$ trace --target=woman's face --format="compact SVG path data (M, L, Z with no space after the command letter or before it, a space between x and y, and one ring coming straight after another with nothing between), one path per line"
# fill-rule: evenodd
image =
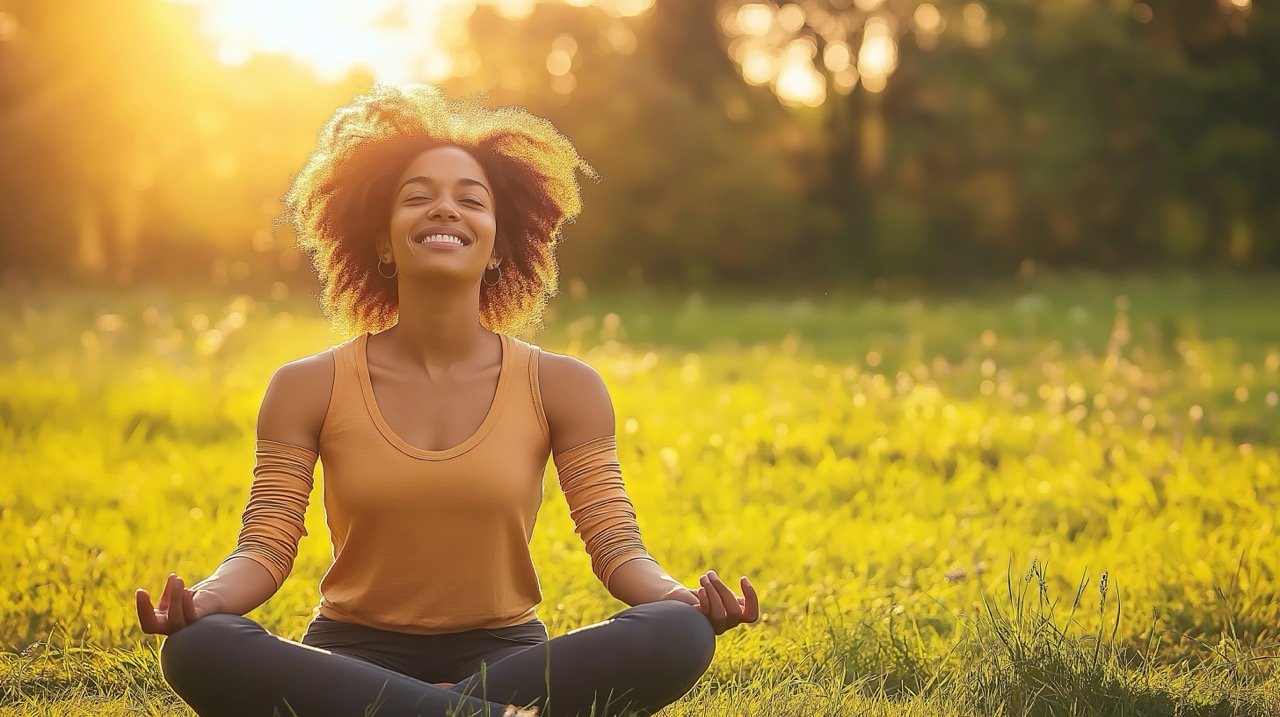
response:
M397 181L389 225L389 235L381 240L377 249L385 264L393 257L400 278L433 277L479 282L487 268L497 264L494 252L496 217L492 185L480 164L465 150L455 147L438 147L424 151L410 162Z

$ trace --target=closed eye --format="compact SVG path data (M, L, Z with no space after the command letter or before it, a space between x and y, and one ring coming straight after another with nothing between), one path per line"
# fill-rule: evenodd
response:
M477 208L484 208L484 204L481 200L474 198L463 198L461 201ZM422 200L430 201L429 197L418 195L413 195L405 199L406 203L411 201Z

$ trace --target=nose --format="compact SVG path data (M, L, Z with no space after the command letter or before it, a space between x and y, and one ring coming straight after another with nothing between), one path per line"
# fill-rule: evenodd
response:
M430 210L429 217L434 220L457 220L460 216L448 199L442 199L437 205Z

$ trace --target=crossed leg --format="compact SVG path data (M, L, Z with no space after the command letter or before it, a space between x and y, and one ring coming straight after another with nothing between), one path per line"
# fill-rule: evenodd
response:
M272 634L252 619L234 614L214 614L203 618L168 637L161 647L160 660L163 676L178 695L202 717L283 717L362 716L367 715L441 717L502 717L506 704L451 692L366 661L295 642Z
M400 717L500 717L508 704L540 706L543 717L605 716L626 708L646 715L679 698L695 684L712 661L715 643L714 632L702 612L672 600L633 606L602 622L587 626L482 665L479 672L446 689L360 660L277 637L247 617L228 614L210 615L168 637L161 648L161 672L176 692L203 717L273 715L307 717L374 714Z
M675 601L661 601L630 607L601 622L582 627L538 645L534 645L482 666L482 670L448 689L455 693L497 696L510 704L538 704L544 717L602 717L626 710L649 715L685 695L705 672L714 656L715 634L708 620L697 608Z

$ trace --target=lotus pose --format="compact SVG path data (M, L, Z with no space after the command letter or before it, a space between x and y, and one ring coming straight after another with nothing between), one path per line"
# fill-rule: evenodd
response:
M744 575L739 597L710 570L693 589L670 577L645 550L618 465L612 402L599 374L584 362L514 338L538 322L557 281L555 250L563 225L581 210L577 174L594 172L550 123L516 107L493 110L420 86L377 87L338 112L322 131L319 144L284 199L299 242L321 274L325 314L356 337L278 368L259 408L253 482L235 549L209 577L190 587L171 573L156 606L143 588L135 596L142 631L167 635L160 654L164 678L199 715L577 715L650 714L686 694L710 666L718 633L759 618L758 596ZM543 596L528 549L549 457L598 580L629 608L552 639L535 611ZM320 603L299 644L274 635L245 615L278 591L293 567L317 460L323 464L323 501L335 557L320 583Z

